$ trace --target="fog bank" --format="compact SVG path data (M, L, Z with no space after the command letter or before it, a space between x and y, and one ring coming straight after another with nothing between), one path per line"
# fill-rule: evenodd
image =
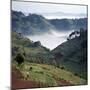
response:
M50 30L50 32L40 35L31 35L26 37L31 38L29 39L35 42L36 41L40 41L42 45L50 49L51 51L53 49L62 43L66 41L67 41L68 34L69 35L72 31L73 30L62 32L57 32L53 30Z

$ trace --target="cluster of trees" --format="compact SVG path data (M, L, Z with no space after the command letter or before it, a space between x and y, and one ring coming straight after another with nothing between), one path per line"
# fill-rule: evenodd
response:
M82 28L81 27L79 31L74 30L76 31L74 31L70 34L69 35L67 39L68 40L70 40L77 37L82 36L82 35L85 30Z

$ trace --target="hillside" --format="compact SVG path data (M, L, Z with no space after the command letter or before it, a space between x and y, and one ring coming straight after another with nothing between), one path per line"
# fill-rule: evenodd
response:
M40 59L41 57L41 62L44 62L42 58L44 58L44 56L47 60L48 57L45 57L45 55L48 56L49 54L48 53L50 52L49 49L48 49L45 47L41 45L40 41L34 42L23 36L22 35L21 33L13 32L12 30L12 55L13 57L11 58L15 58L18 53L19 55L19 53L23 55L24 56L26 60L33 62L39 62L40 63L39 57ZM36 59L37 57L37 61Z
M19 32L17 33L22 33L24 35L35 35L42 34L47 32L47 33L51 31L49 30L62 31L66 31L71 30L75 29L73 30L79 30L82 26L82 28L87 29L87 18L75 19L53 19L49 20L42 16L43 15L34 14L30 14L27 16L25 16L22 12L12 11L12 31Z
M70 72L56 67L52 65L40 64L25 62L19 67L17 64L13 64L13 70L12 74L13 74L12 78L13 86L12 88L17 89L34 88L43 87L49 87L64 86L75 85L79 85L86 84L86 80L83 79L79 77L74 75L74 74ZM17 74L17 78L16 76Z
M87 31L83 31L80 36L67 41L56 47L52 52L54 54L55 58L59 65L60 67L60 65L64 67L65 69L77 74L78 75L81 77L86 78L87 76Z
M87 36L86 38L87 31L83 31L81 36L74 38L63 43L55 48L55 49L50 52L48 48L43 47L39 41L35 42L32 41L27 38L23 37L21 34L14 32L12 32L12 54L14 59L18 53L22 53L20 54L24 55L25 59L30 62L39 63L49 64L54 65L61 68L63 67L64 68L67 70L71 71L72 73L76 74L81 77L86 79L87 75Z
M60 31L67 30L73 30L71 29L75 30L79 30L82 26L82 28L87 29L87 18L82 18L78 19L52 19L48 21L56 28L56 30Z
M86 18L82 19L74 19L76 20L70 19L50 20L45 19L43 16L35 14L30 14L27 16L25 16L22 12L12 11L12 30L11 34L12 42L12 85L13 83L12 88L16 89L23 88L27 88L44 87L48 87L53 86L51 87L60 86L80 85L84 85L87 84L87 29L87 20ZM61 31L61 30L65 31L69 29L76 29L68 36L67 41L66 41L59 45L51 51L42 45L43 44L39 41L34 42L29 38L26 37L29 35L39 35L48 32L53 29L57 31ZM61 38L59 37L58 37L56 38ZM52 41L53 43L53 38Z
M43 17L43 16L35 14L30 14L27 16L25 16L22 12L12 11L12 30L23 34L24 35L40 34L44 33L50 30L50 29L54 29L54 26L49 23L48 20Z

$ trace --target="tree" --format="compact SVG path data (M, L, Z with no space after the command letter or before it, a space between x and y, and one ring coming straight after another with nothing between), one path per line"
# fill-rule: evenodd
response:
M69 38L68 36L67 40L70 40L79 36L80 36L80 32L78 31L73 31L70 35L69 33Z
M69 39L71 38L67 37L67 41L71 40Z
M73 74L76 76L78 76L78 74L76 73Z
M23 63L24 62L24 58L21 54L17 54L16 58L15 59L18 64L19 65Z
M33 68L31 66L29 70L31 71Z
M59 68L64 69L66 69L62 66Z
M34 43L35 48L36 47L41 46L41 42L39 41L35 42Z

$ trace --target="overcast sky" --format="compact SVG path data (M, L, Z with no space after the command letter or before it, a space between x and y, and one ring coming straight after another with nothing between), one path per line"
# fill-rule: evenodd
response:
M71 5L57 4L44 3L40 3L26 2L20 2L12 1L12 10L21 11L25 13L41 13L39 14L48 13L53 13L60 12L67 13L71 13L75 14L73 13L77 14L81 14L82 13L86 15L87 13L87 7L85 6L75 5Z

